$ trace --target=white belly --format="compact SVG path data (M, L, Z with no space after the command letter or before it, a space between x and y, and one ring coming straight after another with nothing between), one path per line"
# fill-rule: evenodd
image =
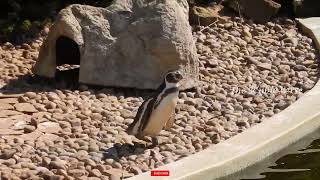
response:
M153 111L150 117L149 122L143 132L146 135L154 136L155 135L159 134L159 133L162 129L173 113L174 113L178 98L178 92L174 93L172 93L170 94L162 100L158 107Z

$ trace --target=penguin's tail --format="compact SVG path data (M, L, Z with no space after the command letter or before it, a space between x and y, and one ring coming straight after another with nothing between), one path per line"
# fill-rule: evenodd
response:
M132 129L133 129L132 126L130 126L124 131L129 135L134 135Z
M134 132L133 127L134 127L134 123L130 125L129 125L127 129L124 131L129 135L134 135L134 136L139 132Z

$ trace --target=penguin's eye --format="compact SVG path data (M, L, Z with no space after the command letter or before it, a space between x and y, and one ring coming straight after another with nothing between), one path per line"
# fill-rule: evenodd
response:
M173 82L175 78L174 79L175 75L172 73L171 73L167 75L166 78L167 82Z

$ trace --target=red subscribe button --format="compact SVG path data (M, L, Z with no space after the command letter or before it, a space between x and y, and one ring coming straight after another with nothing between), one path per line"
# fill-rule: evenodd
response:
M169 170L151 170L151 176L169 176L170 174Z

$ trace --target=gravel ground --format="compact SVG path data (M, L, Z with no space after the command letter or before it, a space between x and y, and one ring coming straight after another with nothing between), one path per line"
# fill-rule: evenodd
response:
M201 86L193 90L180 92L178 104L176 108L176 119L174 127L169 131L162 131L157 138L160 145L147 149L144 144L150 144L150 137L144 143L123 132L132 121L139 106L150 91L95 87L89 87L70 82L75 80L76 76L61 77L54 80L43 80L32 77L30 69L35 62L42 39L18 46L14 46L9 43L2 45L0 49L0 84L2 95L0 94L0 175L1 179L51 179L118 179L122 176L129 177L180 159L231 137L281 111L299 98L306 91L312 88L317 80L318 72L317 55L311 39L301 34L292 20L278 19L263 25L258 25L246 20L236 18L230 21L214 23L211 27L194 27L194 35L197 40L197 46L200 57ZM15 95L3 95L6 93L22 93Z

